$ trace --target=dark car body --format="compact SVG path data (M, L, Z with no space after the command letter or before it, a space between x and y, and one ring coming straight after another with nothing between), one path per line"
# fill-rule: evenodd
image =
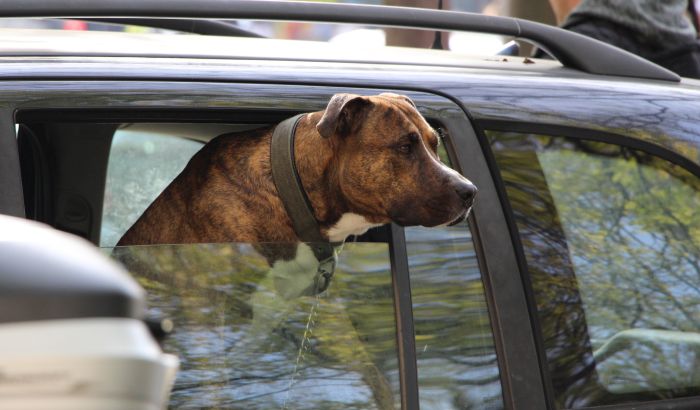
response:
M273 40L151 35L44 33L22 36L23 44L2 41L0 61L0 212L41 221L109 248L115 243L104 242L107 171L115 131L132 124L226 125L248 128L274 123L300 112L321 111L334 93L375 94L389 91L409 96L433 126L445 129L444 144L450 163L480 189L469 222L440 232L391 226L359 241L386 243L389 254L386 288L395 317L378 326L396 339L396 367L382 370L392 360L367 354L369 364L350 379L366 381L383 373L394 399L382 399L382 388L349 389L367 400L304 401L324 387L304 388L273 403L311 408L404 408L545 409L549 408L692 409L700 407L700 378L693 372L700 355L700 285L700 231L697 225L700 169L700 82L684 79L677 81L585 73L554 61L495 56L476 58L430 50L339 50L331 44L280 42ZM243 376L226 373L226 362L206 370L196 366L208 356L236 355L236 349L228 346L183 359L184 378L176 383L174 395L191 388L188 394L172 402L173 407L266 408L271 402L240 401L255 391L228 396L220 391ZM190 314L170 349L186 355L187 338L197 338L196 330L219 332L226 341L225 318L221 323ZM302 335L287 341L297 349L310 343L318 349L316 359L334 355L341 362L349 357L343 351L328 352L310 342ZM446 335L430 323L459 327L436 357L423 356ZM462 275L469 277L446 286L457 293L441 300L441 291L420 292L431 284ZM222 306L219 318L234 308L205 292L213 306ZM212 136L183 130L184 140L205 141ZM460 297L480 302L441 311ZM469 262L462 261L458 243L469 243ZM349 246L347 257L364 255L362 245ZM163 286L188 288L187 282L162 280ZM364 314L345 320L360 329ZM660 170L660 183L652 182L647 170ZM341 380L325 369L314 377ZM683 186L663 192L667 179ZM619 201L615 208L598 209L599 203ZM302 329L305 315L312 307L299 306ZM150 302L171 315L168 303ZM361 335L381 335L376 330L358 330ZM621 216L613 223L607 217L618 210ZM612 184L589 198L593 188ZM471 345L470 337L490 339ZM200 286L219 290L220 282ZM150 184L145 170L139 184ZM434 245L448 237L449 247ZM288 387L296 384L294 367ZM586 197L586 207L575 201ZM585 280L589 271L599 275Z

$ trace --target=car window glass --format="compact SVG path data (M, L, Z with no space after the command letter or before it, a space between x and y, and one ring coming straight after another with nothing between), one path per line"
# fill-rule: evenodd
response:
M168 317L175 323L175 332L164 341L164 351L178 355L181 364L169 403L172 408L234 408L257 409L335 408L352 409L400 409L399 382L393 297L388 245L380 243L347 243L338 254L338 264L328 290L317 296L311 289L317 265L310 249L302 243L294 260L270 265L264 256L288 246L297 249L297 244L229 244L158 245L105 248L116 259L125 264L148 293L149 314L154 317Z
M416 343L420 407L428 409L502 409L503 405L498 366L484 289L470 230L465 221L454 226L434 228L412 227L405 228L411 286ZM440 159L449 166L449 159L442 143L439 149Z
M697 370L700 357L700 288L698 284L700 261L700 180L685 169L648 153L612 144L539 135L488 132L520 235L535 296L551 380L559 409L672 398L700 394L700 381Z

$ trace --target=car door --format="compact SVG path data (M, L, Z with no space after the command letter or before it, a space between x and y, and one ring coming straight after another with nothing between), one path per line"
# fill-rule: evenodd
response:
M698 408L700 391L697 375L698 333L697 315L700 298L697 283L699 249L698 206L700 199L700 167L681 153L695 152L686 150L675 151L639 137L645 135L644 125L636 124L631 129L643 130L629 135L575 127L504 121L483 121L484 135L499 171L497 177L506 201L520 256L521 268L531 285L538 339L541 344L550 406L559 409L590 408L600 407L619 409Z
M508 234L500 202L475 134L463 110L450 100L429 93L390 89L240 83L95 81L88 83L54 81L35 88L31 83L13 85L23 93L8 94L5 101L16 109L15 119L7 124L16 124L24 200L11 203L31 217L87 238L127 265L147 290L152 313L172 317L178 330L165 343L165 350L179 355L183 363L170 401L173 407L241 406L248 408L338 407L343 408L538 408L542 391L523 290L519 281L513 248L502 237ZM433 229L386 226L347 242L342 251L333 284L324 295L279 292L297 279L269 278L268 265L251 244L188 244L112 249L119 237L205 142L222 132L251 129L275 123L298 112L322 110L335 92L374 94L386 91L407 94L442 136L441 158L480 186L479 197L468 223ZM528 404L521 404L512 398L528 396ZM6 144L16 132L4 133Z

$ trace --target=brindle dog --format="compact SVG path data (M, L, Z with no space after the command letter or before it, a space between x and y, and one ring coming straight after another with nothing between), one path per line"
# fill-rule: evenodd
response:
M308 114L299 121L295 136L295 155L298 172L324 236L337 243L351 235L363 233L371 227L391 222L401 225L433 226L458 222L467 215L476 191L472 183L440 162L437 155L438 135L420 114L411 100L403 95L385 93L375 96L340 94L333 96L325 110ZM226 134L209 141L190 161L184 170L159 196L120 240L118 245L219 242L294 242L298 240L272 180L270 164L270 144L273 127L250 132Z
M324 237L334 242L343 241L347 236L361 234L371 227L393 222L403 225L433 226L460 222L468 213L477 190L472 183L440 162L437 153L439 137L407 97L394 94L371 96L340 94L333 97L324 111L305 114L296 128L294 151L298 172ZM119 241L118 245L199 243L211 242L286 243L279 245L256 246L257 250L267 258L271 268L245 301L238 301L250 322L248 344L254 345L260 336L265 337L282 323L287 313L296 306L294 300L301 295L309 295L308 289L314 280L317 262L309 247L288 245L299 241L273 182L270 161L272 127L254 131L221 135L204 146ZM383 372L374 365L366 364L358 369L380 408L395 408L393 391ZM138 258L138 249L126 247L114 251L134 271L162 280L149 266L151 259L148 255ZM337 313L336 324L349 336L354 335L352 321L347 313ZM356 356L364 357L363 363L371 363L371 355L365 351L363 342L348 337ZM339 362L348 362L351 358L329 349ZM335 304L328 304L324 309L333 309Z

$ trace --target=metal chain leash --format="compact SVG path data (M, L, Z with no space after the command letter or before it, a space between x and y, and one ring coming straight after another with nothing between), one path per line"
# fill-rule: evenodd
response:
M291 396L291 392L300 366L303 362L305 355L309 348L310 338L316 323L316 319L318 312L318 308L320 304L320 294L316 294L314 302L311 307L296 359L293 372L287 389L287 393L281 410L289 410L289 400Z
M292 374L287 390L287 393L281 410L289 410L289 400L291 396L291 391L296 380L299 369L309 348L310 340L315 325L322 294L327 295L328 290L336 265L339 255L344 247L344 243L340 243L333 246L332 256L319 261L319 265L317 269L317 274L315 280L315 298L309 313Z

